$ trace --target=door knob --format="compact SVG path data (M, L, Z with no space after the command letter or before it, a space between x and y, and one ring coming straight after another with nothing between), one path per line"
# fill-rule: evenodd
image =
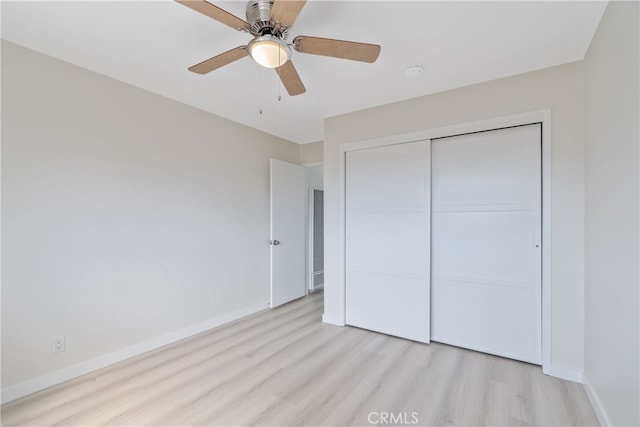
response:
M280 244L281 243L277 240L271 240L270 243L271 245L275 246Z

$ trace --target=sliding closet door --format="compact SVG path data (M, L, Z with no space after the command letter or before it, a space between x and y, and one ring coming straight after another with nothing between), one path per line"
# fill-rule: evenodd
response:
M346 155L346 316L347 324L422 342L429 342L430 328L429 250L430 234L430 204L429 140L349 152Z
M539 124L433 140L432 145L432 340L534 363L541 364L541 129Z

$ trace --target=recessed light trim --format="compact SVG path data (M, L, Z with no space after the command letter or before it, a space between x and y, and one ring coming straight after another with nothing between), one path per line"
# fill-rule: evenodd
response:
M422 67L418 65L414 65L407 68L404 73L406 77L410 77L411 78L420 76L423 72L424 71Z

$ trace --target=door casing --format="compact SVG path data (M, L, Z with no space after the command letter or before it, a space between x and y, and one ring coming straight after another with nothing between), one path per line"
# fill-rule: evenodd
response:
M339 187L339 243L339 273L338 294L340 298L340 317L330 319L323 316L323 322L344 326L346 317L346 255L345 251L346 239L345 203L346 185L346 153L351 151L430 139L446 137L537 123L541 123L542 127L542 332L542 367L545 374L564 377L552 371L551 356L551 211L551 109L545 109L455 125L353 142L340 144ZM580 381L579 378L566 378Z

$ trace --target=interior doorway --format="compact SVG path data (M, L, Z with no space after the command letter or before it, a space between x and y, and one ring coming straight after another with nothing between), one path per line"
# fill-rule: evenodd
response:
M308 195L308 239L307 284L309 293L322 289L324 284L324 188L323 184L324 176L324 170L322 165L306 168L307 175Z

